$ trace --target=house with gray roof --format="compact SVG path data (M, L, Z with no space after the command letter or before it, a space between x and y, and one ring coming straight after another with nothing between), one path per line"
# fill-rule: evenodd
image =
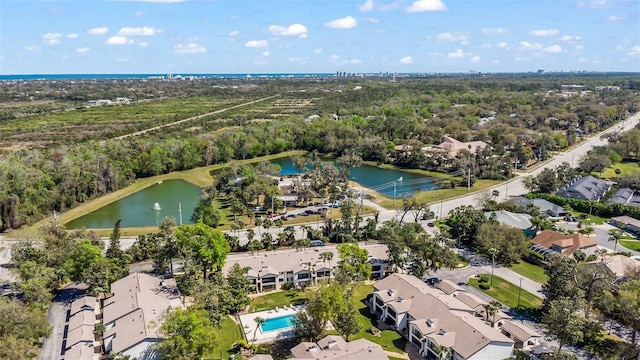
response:
M562 197L598 201L609 190L611 185L604 181L591 176L582 177L581 175L577 175L568 183L564 185L561 189L556 192L557 195Z
M616 204L635 206L640 206L640 195L636 194L635 190L628 188L619 188L616 192L607 202L607 204Z
M519 213L515 213L504 210L497 211L493 211L485 212L485 217L490 218L495 215L496 221L502 224L522 230L527 236L535 236L536 232L531 221L531 215L527 214Z
M547 214L552 217L562 217L567 214L566 210L562 207L546 200L538 198L530 200L523 196L519 196L508 201L509 202L525 209L531 204L537 207L541 214Z

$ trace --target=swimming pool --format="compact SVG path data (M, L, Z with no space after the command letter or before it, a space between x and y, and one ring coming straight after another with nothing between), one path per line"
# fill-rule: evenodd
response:
M260 326L262 332L266 332L285 329L294 327L293 319L296 315L294 314L278 317L265 319L265 320Z

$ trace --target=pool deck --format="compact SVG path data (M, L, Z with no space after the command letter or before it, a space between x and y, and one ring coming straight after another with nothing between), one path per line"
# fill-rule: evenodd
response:
M265 319L276 318L290 315L294 315L305 309L303 305L299 305L297 306L290 306L283 308L240 315L240 320L246 341L250 343L254 343L254 332L255 334L255 343L266 343L275 341L281 339L294 337L294 329L292 328L263 332L259 327L256 332L257 323L253 320L258 317Z

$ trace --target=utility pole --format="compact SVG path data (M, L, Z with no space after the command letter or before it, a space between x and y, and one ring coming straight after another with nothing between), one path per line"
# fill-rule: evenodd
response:
M523 277L520 277L519 282L520 282L518 294L518 298L516 310L520 308L520 300L521 296L522 284Z
M396 185L396 181L394 181L394 196L393 207L395 211L396 209L396 192L397 190Z
M179 203L178 211L179 213L179 225L182 225L182 214L181 203Z
M471 172L471 168L469 168L468 171L468 179L467 190L469 193L470 189L470 185L471 187L470 180Z
M507 179L505 193L505 201L509 200L508 199L508 189L509 179Z
M442 222L443 214L443 193L441 193L440 204L440 219Z

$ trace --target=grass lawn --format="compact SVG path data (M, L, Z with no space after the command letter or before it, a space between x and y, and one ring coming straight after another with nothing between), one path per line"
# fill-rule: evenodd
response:
M619 244L623 246L625 248L634 251L640 251L640 241L636 240L619 240ZM623 250L619 248L617 248L620 250Z
M239 324L233 321L232 317L226 316L221 323L220 336L218 340L220 345L220 346L213 351L207 358L210 359L229 359L229 352L232 348L233 344L243 339L242 331Z
M277 307L281 307L285 305L296 305L303 304L306 298L306 294L304 291L294 290L288 290L286 291L279 291L256 297L252 301L249 308L249 312L254 312L274 309Z
M509 268L515 272L527 278L532 280L543 284L548 281L548 277L546 273L544 268L527 262L522 260L518 263L512 264Z
M478 279L474 278L469 278L469 284L511 308L516 308L518 304L518 297L519 287L499 277L495 276L493 278L493 286L487 290L480 289ZM538 309L542 304L542 299L529 292L521 290L520 308L529 309Z
M470 192L467 192L466 186L459 186L453 189L449 188L418 192L416 195L419 200L427 202L431 204L435 204L439 203L441 199L446 200L461 196L465 196L471 193L478 192L497 185L504 181L492 180L478 179L475 183ZM376 194L373 200L380 205L388 209L393 209L394 200L380 194ZM396 208L401 208L402 200L396 200ZM436 217L441 215L436 211ZM447 214L442 214L443 216L447 216Z
M371 327L375 327L376 323L367 306L364 301L373 293L373 286L371 285L359 284L355 290L353 296L353 300L359 313L360 313L359 321L361 329L357 334L350 337L349 339L352 340L363 338L367 339L382 346L384 350L400 353L404 353L404 350L406 341L397 331L389 330L381 331L377 337L368 332Z
M573 216L576 216L580 222L581 221L587 225L601 225L605 223L607 223L611 220L608 218L603 218L598 216L586 214L581 212L573 211L572 212ZM588 216L585 220L580 217L584 215Z
M613 179L619 176L615 173L615 169L621 169L621 175L629 175L635 172L640 172L640 164L637 162L624 162L615 164L605 169L599 173L593 172L601 178L606 179Z

